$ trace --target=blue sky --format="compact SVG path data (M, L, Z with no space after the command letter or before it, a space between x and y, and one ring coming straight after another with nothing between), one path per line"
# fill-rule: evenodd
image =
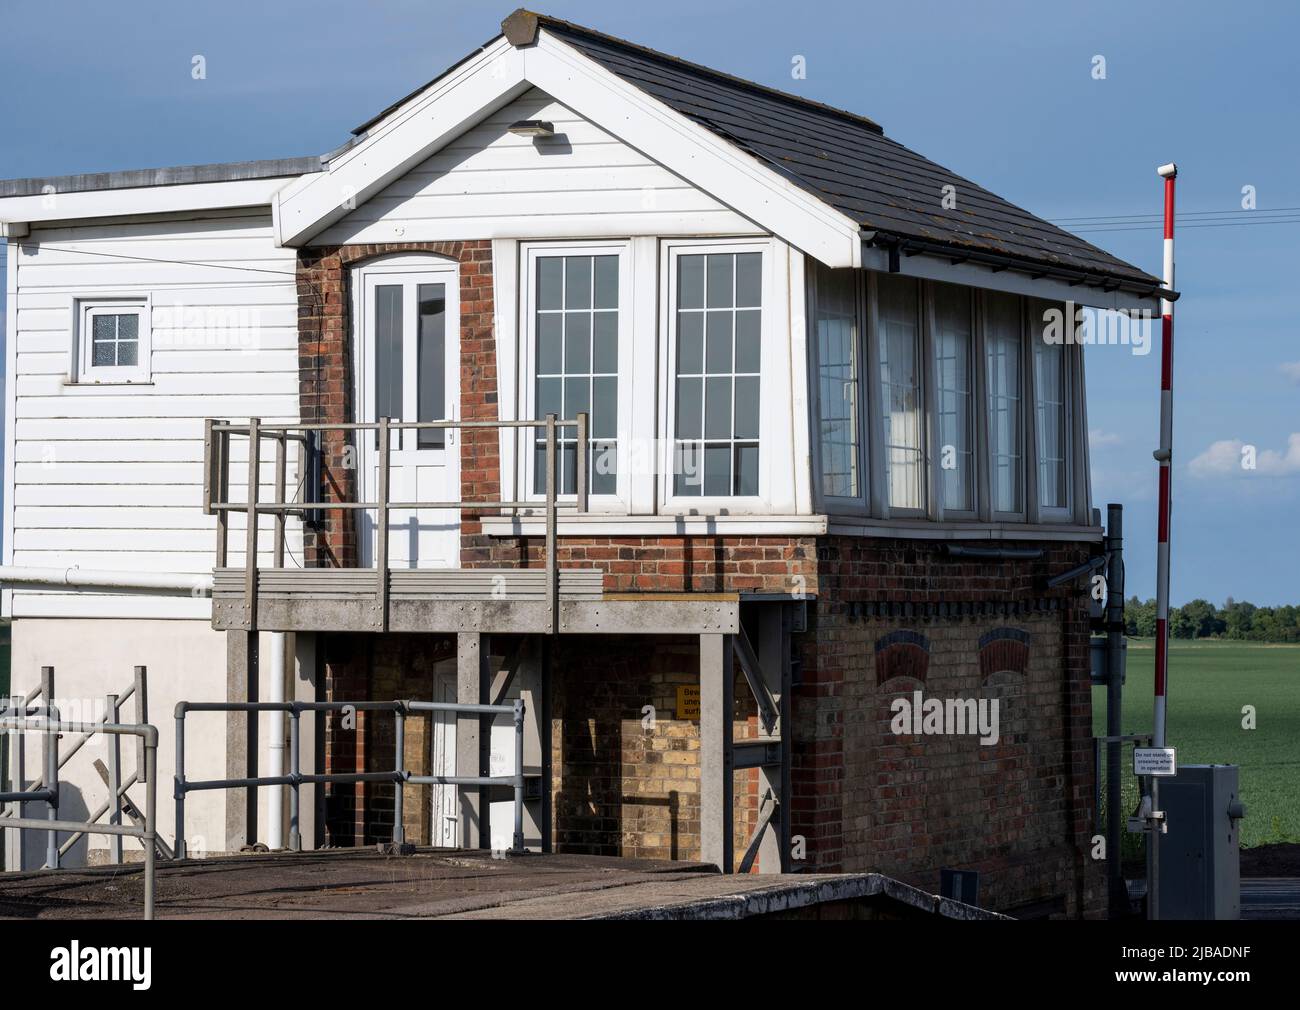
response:
M1178 161L1180 210L1239 211L1243 185L1255 187L1259 210L1300 206L1300 130L1295 129L1300 67L1294 56L1300 13L1288 3L872 3L664 0L649 6L556 1L542 10L727 71L869 115L901 142L1046 218L1152 213L1160 208L1157 163ZM0 178L318 154L345 141L349 130L494 35L510 3L435 3L400 0L204 4L65 2L7 7L0 32ZM1173 599L1243 597L1264 605L1300 601L1300 342L1297 338L1300 223L1182 230L1178 242L1179 275ZM1121 346L1087 350L1095 503L1125 502L1129 589L1153 596L1158 354L1137 357ZM1160 267L1160 232L1154 229L1085 236L1156 274ZM1261 464L1252 473L1240 470L1237 442L1256 446ZM193 56L206 58L206 80L191 79ZM794 56L806 58L807 79L791 79ZM1097 55L1105 57L1106 79L1092 76Z

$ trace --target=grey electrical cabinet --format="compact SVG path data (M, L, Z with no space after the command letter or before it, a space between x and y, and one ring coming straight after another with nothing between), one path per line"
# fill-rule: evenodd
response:
M1246 813L1239 796L1238 765L1187 765L1179 767L1175 776L1159 781L1159 806L1165 812L1168 829L1159 842L1159 918L1163 920L1239 919L1240 913L1239 821Z

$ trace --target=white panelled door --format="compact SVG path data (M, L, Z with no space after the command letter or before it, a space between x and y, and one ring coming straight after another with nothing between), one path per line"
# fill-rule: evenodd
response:
M374 421L382 417L407 421L455 420L459 398L459 340L458 271L456 263L431 256L401 255L363 266L354 271L352 296L355 343L356 411L358 421ZM390 437L389 501L459 501L459 432L448 429L394 431ZM459 511L452 509L392 510L389 515L388 561L391 568L459 567ZM377 432L360 432L357 439L363 501L375 501L378 494ZM362 565L373 564L377 515L367 511L359 517Z

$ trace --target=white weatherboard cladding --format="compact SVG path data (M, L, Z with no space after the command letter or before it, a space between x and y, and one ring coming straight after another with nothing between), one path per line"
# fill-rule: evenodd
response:
M299 419L295 251L275 248L269 211L231 210L129 220L33 227L30 237L10 246L15 268L14 331L7 350L13 417L4 561L12 565L205 574L212 569L216 518L203 515L203 421L210 416L241 421L256 415L269 423ZM151 381L142 384L94 385L68 382L74 336L73 301L88 297L145 299L152 325ZM15 590L12 615L208 618L210 604L205 598ZM247 439L232 439L231 499L247 500ZM243 564L246 527L242 514L231 515L230 564ZM262 445L261 501L273 500L273 443ZM271 562L270 516L260 521L262 564ZM302 558L301 537L291 522L288 564ZM288 493L296 487L296 453L290 450Z
M420 241L496 238L548 238L651 235L755 234L758 227L626 143L534 88L452 140L449 144L311 240L313 244ZM524 119L542 119L554 124L555 137L533 139L508 133L509 124Z

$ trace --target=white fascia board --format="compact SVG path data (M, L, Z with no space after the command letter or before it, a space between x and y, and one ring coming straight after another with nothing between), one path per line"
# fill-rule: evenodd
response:
M798 249L833 267L861 267L862 249L859 224L765 166L761 162L622 79L541 28L536 46L523 50L527 79L536 87Z
M325 172L303 177L277 194L274 207L276 242L279 246L301 246L480 121L494 113L527 90L522 53L501 39L426 89L369 131L367 137L330 162Z
M1159 298L1118 290L1104 291L1100 288L1081 284L1072 285L1065 281L1048 277L1035 279L1027 274L1011 269L994 270L985 265L969 262L953 264L946 258L924 254L899 256L899 275L938 281L1062 302L1073 301L1076 305L1102 309L1147 310L1159 315ZM871 270L888 273L888 252L875 247L864 249L862 266Z
M0 198L0 222L39 222L77 220L214 209L265 206L270 204L275 193L294 177L276 177L264 179L118 189Z

